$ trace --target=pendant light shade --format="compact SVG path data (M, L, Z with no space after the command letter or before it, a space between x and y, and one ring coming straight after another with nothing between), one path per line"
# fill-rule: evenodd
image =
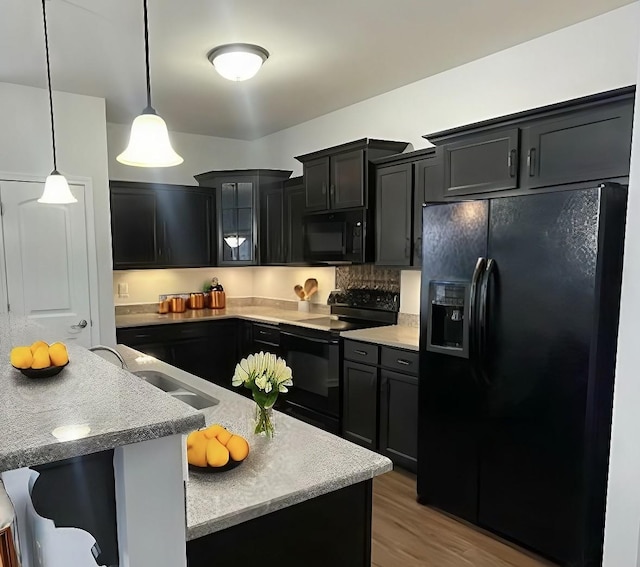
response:
M168 131L165 121L158 114L144 113L134 119L131 130L129 142L126 150L116 157L117 161L126 165L138 167L171 167L183 163L183 158L174 151L170 142Z
M171 167L183 163L183 158L175 152L171 144L166 123L156 112L151 105L151 93L148 30L148 19L147 0L143 0L145 43L146 82L147 90L147 105L141 114L134 119L132 126L128 145L124 152L118 155L116 160L126 165L138 167Z
M57 162L54 119L49 54L48 33L46 13L45 0L42 0L43 21L44 31L47 75L52 142L53 160L54 168L50 175L47 177L43 193L38 202L48 204L67 204L76 203L77 199L72 195L66 178L57 171Z
M77 199L72 195L66 178L58 172L54 170L47 178L42 196L38 200L39 203L54 204L65 204L76 203Z
M255 76L269 56L269 53L262 47L256 45L239 43L237 44L228 44L216 47L208 53L208 58L211 63L219 74L226 79L234 81L242 81L247 80Z

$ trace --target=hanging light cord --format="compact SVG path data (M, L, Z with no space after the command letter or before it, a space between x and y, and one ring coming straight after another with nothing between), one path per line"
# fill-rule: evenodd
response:
M53 158L54 172L57 172L57 164L56 147L54 123L53 103L52 96L49 50L48 33L45 0L42 0L43 20L44 26L45 48L46 55L47 77L48 84L49 104L50 110L51 132L52 138Z
M144 32L145 47L146 80L147 92L147 107L144 111L144 113L148 113L155 114L155 111L151 105L151 92L150 69L149 42L148 15L147 4L147 0L143 0L144 19L145 34Z

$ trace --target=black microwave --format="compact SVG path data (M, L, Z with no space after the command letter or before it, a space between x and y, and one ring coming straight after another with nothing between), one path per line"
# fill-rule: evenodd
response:
M304 217L304 261L315 263L363 263L371 259L373 239L368 230L368 214L366 209L355 209L351 210L309 214Z

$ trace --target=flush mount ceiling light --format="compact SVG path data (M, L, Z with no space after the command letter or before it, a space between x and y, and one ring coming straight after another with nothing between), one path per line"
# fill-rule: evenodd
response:
M135 118L132 125L129 142L126 150L116 157L117 161L126 165L138 167L171 167L183 163L183 158L174 151L171 144L166 123L156 112L151 103L151 90L150 75L147 0L143 0L145 40L146 83L147 89L147 105L142 114Z
M257 45L238 43L219 46L211 50L207 55L208 58L218 73L225 78L234 81L243 81L251 78L256 75L264 62L268 59L269 55L268 51Z
M45 0L42 0L43 21L44 31L46 61L50 116L52 140L53 160L53 170L46 180L43 193L38 202L49 204L63 204L76 203L77 199L72 195L66 178L57 171L57 162L55 136L54 119L49 54L48 33L46 13Z

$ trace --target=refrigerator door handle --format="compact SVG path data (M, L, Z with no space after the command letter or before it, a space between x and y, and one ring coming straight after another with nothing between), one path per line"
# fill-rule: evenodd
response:
M488 258L480 287L480 300L478 312L478 364L481 376L488 383L489 379L486 367L488 327L488 289L490 280L495 267L495 260Z
M469 356L473 369L477 368L479 342L478 337L478 319L477 306L478 288L481 277L485 269L486 259L479 256L472 277L469 295L469 320L468 324L469 340Z

